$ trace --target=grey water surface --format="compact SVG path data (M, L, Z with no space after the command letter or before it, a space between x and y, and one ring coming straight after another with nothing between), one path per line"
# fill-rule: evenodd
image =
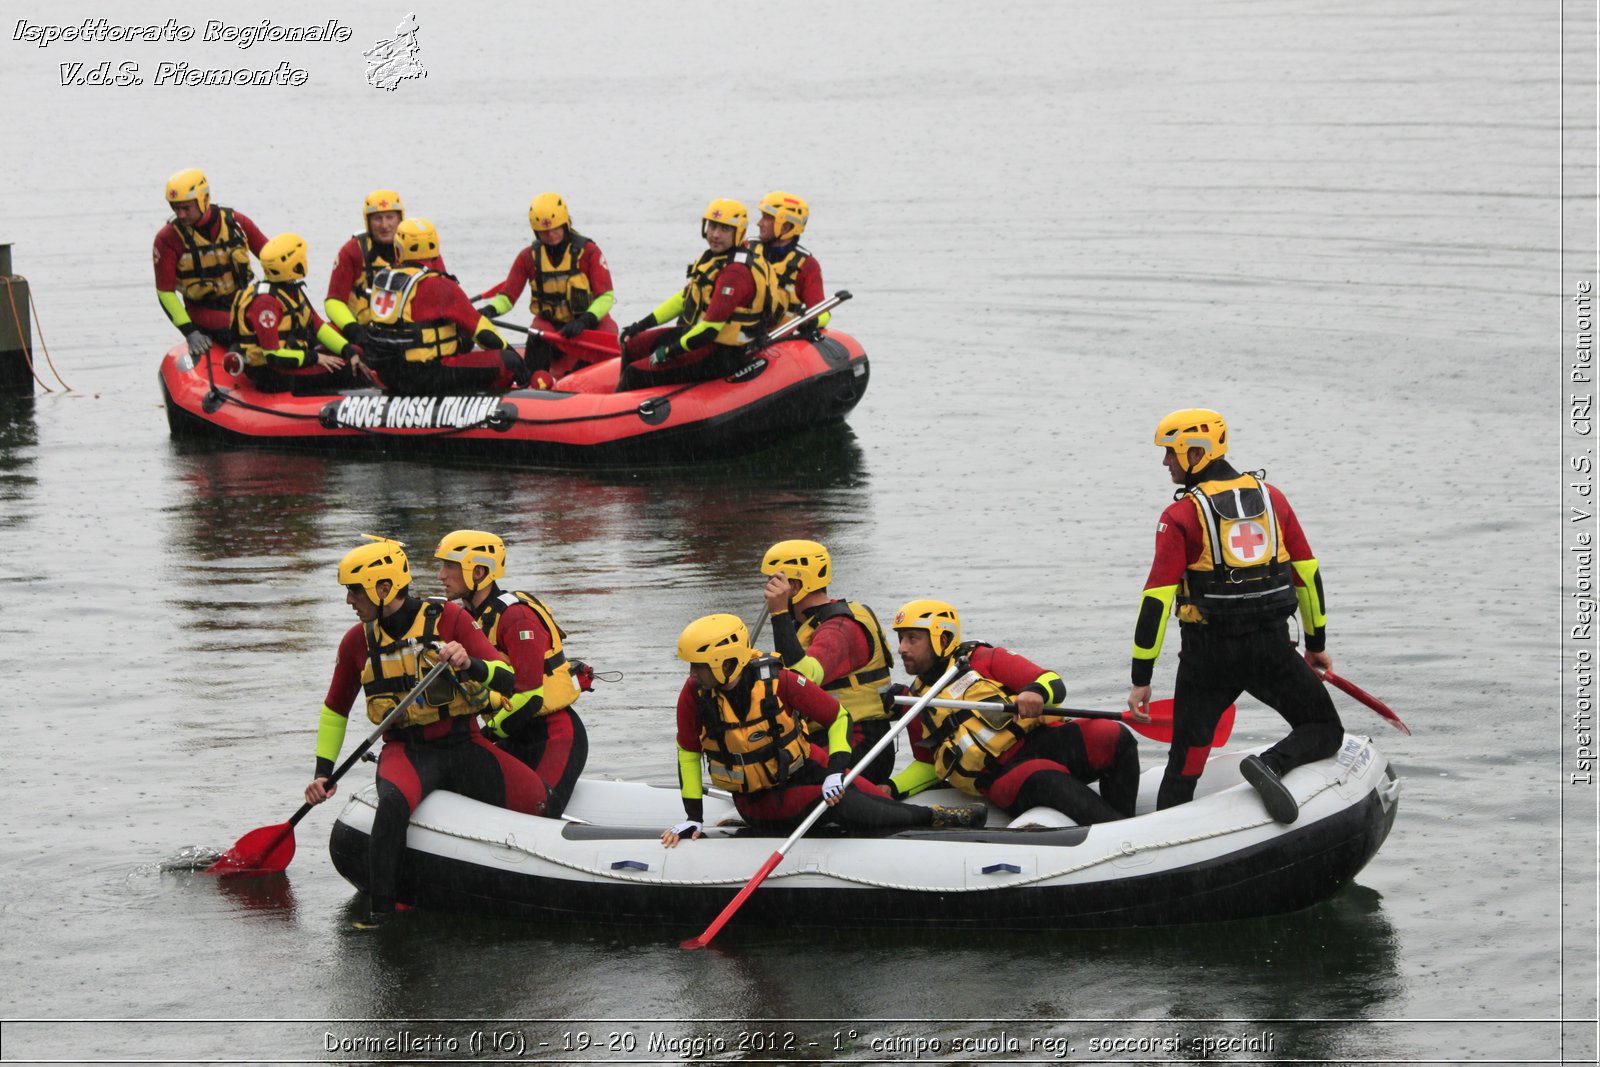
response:
M348 25L347 43L34 43L0 38L0 81L9 102L0 233L31 283L53 364L73 390L0 406L0 620L12 683L0 777L0 1057L9 1062L423 1062L441 1059L548 1061L1013 1061L1594 1062L1594 790L1563 785L1571 734L1561 716L1562 46L1592 73L1593 9L1549 4L1217 3L436 4L122 5L8 2L3 24L156 21ZM1325 571L1335 666L1401 712L1412 738L1340 697L1348 727L1373 735L1405 781L1395 832L1355 884L1308 912L1224 926L1034 936L842 933L814 914L779 932L729 926L711 953L680 952L687 930L558 928L420 912L374 937L350 929L363 904L325 853L336 803L306 818L286 877L232 885L183 869L184 858L291 815L312 769L317 713L349 614L334 567L364 531L402 537L424 558L443 531L481 525L511 541L511 575L551 603L581 657L625 677L583 699L594 775L673 782L674 637L709 610L758 611L760 553L776 539L813 536L833 550L839 591L888 613L915 596L959 604L966 631L1059 669L1076 703L1117 708L1125 695L1131 628L1168 482L1150 436L1159 415L1196 404L1225 411L1241 468L1264 467L1294 502ZM788 188L813 204L808 238L830 286L857 294L835 319L872 357L872 387L845 428L688 469L579 472L217 448L169 440L155 365L177 338L156 307L147 260L168 173L202 166L218 201L309 240L315 297L370 188L391 185L438 227L450 267L473 293L497 281L528 235L527 200L555 188L608 257L626 323L681 285L706 200ZM308 69L300 87L62 86L59 63L101 61ZM386 91L365 84L362 53L414 10L427 76ZM1282 721L1244 699L1236 743L1271 742ZM1566 196L1578 205L1594 174L1581 158ZM1170 694L1176 633L1155 676Z

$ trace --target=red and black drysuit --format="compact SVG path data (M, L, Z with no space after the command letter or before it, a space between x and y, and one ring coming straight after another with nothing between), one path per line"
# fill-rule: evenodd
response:
M186 233L190 228L173 220L164 225L154 239L153 252L155 287L158 292L177 292L182 296L178 275L179 261L190 248ZM183 304L192 324L188 327L174 323L186 337L195 327L220 343L227 344L231 339L233 295L229 294L197 302L184 295ZM243 238L250 252L258 256L268 239L253 221L241 213L212 204L192 229L209 241L216 241L221 231L224 212L238 236ZM241 277L235 289L244 289L249 280Z
M991 802L1013 816L1035 806L1048 806L1085 825L1133 816L1140 778L1137 744L1133 734L1116 721L1096 719L1076 720L1044 715L1032 721L1038 723L998 754L977 775L973 785ZM1041 694L1047 704L1059 704L1066 694L1059 676L1002 647L973 642L955 651L958 656L964 652L971 670L1015 695L1030 691ZM894 778L893 790L924 788L937 751L967 717L978 716L977 711L926 708L908 727L915 761L928 767L919 771L915 765ZM945 657L919 676L916 690L923 691L938 681L949 667ZM1012 728L1021 730L1026 720L1014 720ZM1099 794L1087 785L1099 781Z
M811 679L825 688L867 666L872 654L872 643L865 626L850 613L848 602L841 598L806 610L806 615L813 620L819 615L831 616L816 625L807 646L800 646L795 620L791 611L771 617L775 650L790 667L808 657L816 662L820 677L810 673ZM852 717L850 730L851 766L856 765L889 730L895 717L892 708L890 717L861 720ZM881 787L886 786L892 774L896 756L896 747L891 742L862 772L860 777ZM892 653L886 646L884 653L886 657ZM887 685L887 672L881 682Z
M823 784L830 773L846 773L850 767L848 751L828 755L820 746L810 745L808 757L790 772L784 784L753 792L732 794L736 809L752 829L771 834L790 834L822 799ZM876 786L857 777L837 805L830 807L818 824L836 823L857 834L882 835L934 825L932 808L895 802ZM745 667L736 685L724 695L746 721L764 714L759 706L752 707L752 691L766 663L777 672L776 701L795 716L824 727L831 726L841 709L836 699L795 672L779 667L777 660L758 657ZM713 693L700 689L691 675L680 692L676 712L678 751L701 754L703 731L719 720ZM687 782L680 762L680 789L688 818L701 823L704 818L699 782Z
M536 696L499 723L506 737L493 742L535 771L548 788L545 816L560 817L586 764L588 747L586 729L573 706L543 712L541 696ZM480 606L468 609L484 633L494 633L494 642L515 672L515 694L541 690L545 683L545 662L553 641L538 614L521 600L505 606L498 583L491 583L488 597Z
M545 784L533 771L483 738L473 715L452 716L424 725L392 728L385 733L377 770L378 802L369 843L369 893L373 914L394 911L399 867L411 813L428 793L441 788L524 814L542 815L547 795ZM455 604L436 605L408 596L401 608L378 621L379 634L394 639L409 632L423 606L443 608L435 626L438 642L459 641L473 661L459 676L473 682L488 682L495 690L509 697L512 685L510 671L496 671L492 681L486 662L502 658L462 608ZM361 676L371 654L363 624L356 624L341 639L335 671L324 703L327 710L347 716L361 688ZM314 777L325 778L333 772L333 761L319 756Z
M1131 674L1133 686L1150 684L1167 612L1176 598L1178 604L1181 646L1173 697L1174 738L1158 798L1158 809L1191 801L1206 761L1220 716L1245 691L1278 712L1293 727L1288 735L1261 755L1261 761L1280 777L1294 768L1335 754L1343 740L1343 727L1329 693L1295 647L1286 622L1300 600L1307 651L1320 652L1325 648L1326 630L1320 573L1298 519L1280 490L1263 482L1289 564L1282 568L1281 581L1287 590L1249 610L1230 615L1190 589L1195 577L1190 568L1202 559L1206 541L1197 504L1188 496L1189 488L1242 477L1226 460L1217 459L1193 477L1159 518L1154 561L1147 579L1136 626Z

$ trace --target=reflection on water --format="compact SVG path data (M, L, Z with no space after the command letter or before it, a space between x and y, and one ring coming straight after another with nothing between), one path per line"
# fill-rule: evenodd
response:
M791 1031L804 1037L794 1059L827 1060L841 1028L887 1040L986 1038L1002 1021L1013 1036L1072 1039L1080 1056L1094 1034L1157 1041L1181 1034L1184 1044L1161 1058L1201 1058L1187 1042L1215 1031L1269 1033L1279 1055L1312 1060L1360 1058L1359 1027L1339 1026L1377 1018L1401 992L1395 933L1374 891L1354 885L1320 905L1286 917L1206 926L1035 934L1000 930L976 939L972 933L729 929L709 951L686 952L676 947L681 929L578 926L550 928L415 911L370 936L340 936L334 967L351 1016L394 1019L428 1015L435 976L472 970L497 977L482 986L475 1008L484 1019L591 1020L608 993L640 972L652 974L626 1018L679 1036L727 1028L702 1024L721 1021ZM347 927L365 905L358 896L346 908ZM925 973L943 976L937 987L918 980Z
M37 482L33 467L33 449L37 447L37 431L34 418L34 403L32 397L22 398L9 397L0 402L0 529L24 525L31 520L33 509L30 505Z
M409 545L414 578L432 590L430 551L444 533L462 527L490 529L506 538L513 579L538 565L547 595L616 593L617 586L746 583L759 567L749 548L804 534L826 541L838 526L865 516L868 479L862 450L848 429L837 427L804 435L761 453L692 467L598 471L492 469L446 458L438 462L245 450L178 442L181 477L189 489L168 511L171 540L193 559L209 561L210 582L186 587L172 600L188 628L213 637L222 649L241 631L262 635L251 642L254 652L306 652L314 603L333 592L330 582L306 583L303 571L327 567L368 532L398 538Z
M262 877L248 878L220 878L202 875L216 881L220 895L241 913L286 923L295 922L297 915L297 903L291 881L282 873Z

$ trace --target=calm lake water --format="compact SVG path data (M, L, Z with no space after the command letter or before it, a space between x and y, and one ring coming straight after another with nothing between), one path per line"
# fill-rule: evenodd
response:
M1595 789L1566 785L1573 735L1562 711L1566 270L1592 273L1594 10L1581 6L1346 2L681 5L145 5L141 21L347 25L348 43L34 43L15 39L16 23L129 22L123 5L7 3L0 80L9 104L0 233L34 290L44 341L69 391L0 406L0 540L14 693L0 779L0 1058L7 1062L415 1062L472 1058L471 1031L501 1036L505 1061L1158 1062L1595 1062ZM884 612L925 594L960 604L967 631L1061 670L1077 703L1118 707L1155 518L1171 491L1150 434L1160 414L1196 404L1225 411L1241 467L1264 467L1292 498L1325 570L1335 664L1411 723L1409 739L1340 697L1348 726L1374 735L1405 781L1391 839L1351 888L1299 915L1223 926L1040 936L835 933L814 915L783 932L729 927L712 953L681 953L683 931L548 927L421 913L377 937L350 930L364 904L326 857L334 806L307 818L287 877L234 886L162 865L292 814L311 769L317 711L348 614L335 563L368 530L428 549L445 530L480 525L506 534L516 581L547 597L583 659L626 676L584 699L593 774L672 782L676 632L699 613L760 608L759 554L776 539L814 536L834 552L839 590ZM616 274L621 322L637 318L679 285L707 199L791 188L814 206L807 238L833 287L857 294L837 320L872 356L872 387L845 430L687 469L578 473L206 448L169 441L154 370L175 335L154 302L148 261L166 175L198 164L221 202L310 242L315 295L369 188L392 185L439 229L450 266L474 292L497 280L523 244L530 196L559 189ZM301 87L61 86L60 63L122 63L306 69ZM366 85L362 55L413 10L427 76L387 92ZM1235 738L1256 745L1281 735L1281 720L1246 698ZM1170 694L1176 634L1155 679ZM1562 49L1572 125L1562 132Z

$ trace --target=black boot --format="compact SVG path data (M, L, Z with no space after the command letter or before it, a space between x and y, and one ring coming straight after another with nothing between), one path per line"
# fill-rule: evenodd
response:
M1297 820L1299 812L1297 802L1280 778L1259 756L1251 755L1241 760L1240 773L1259 795L1268 813L1279 823L1290 824Z
M933 816L933 829L981 828L985 825L988 811L986 804L978 802L962 806L950 806L934 805L930 806Z

